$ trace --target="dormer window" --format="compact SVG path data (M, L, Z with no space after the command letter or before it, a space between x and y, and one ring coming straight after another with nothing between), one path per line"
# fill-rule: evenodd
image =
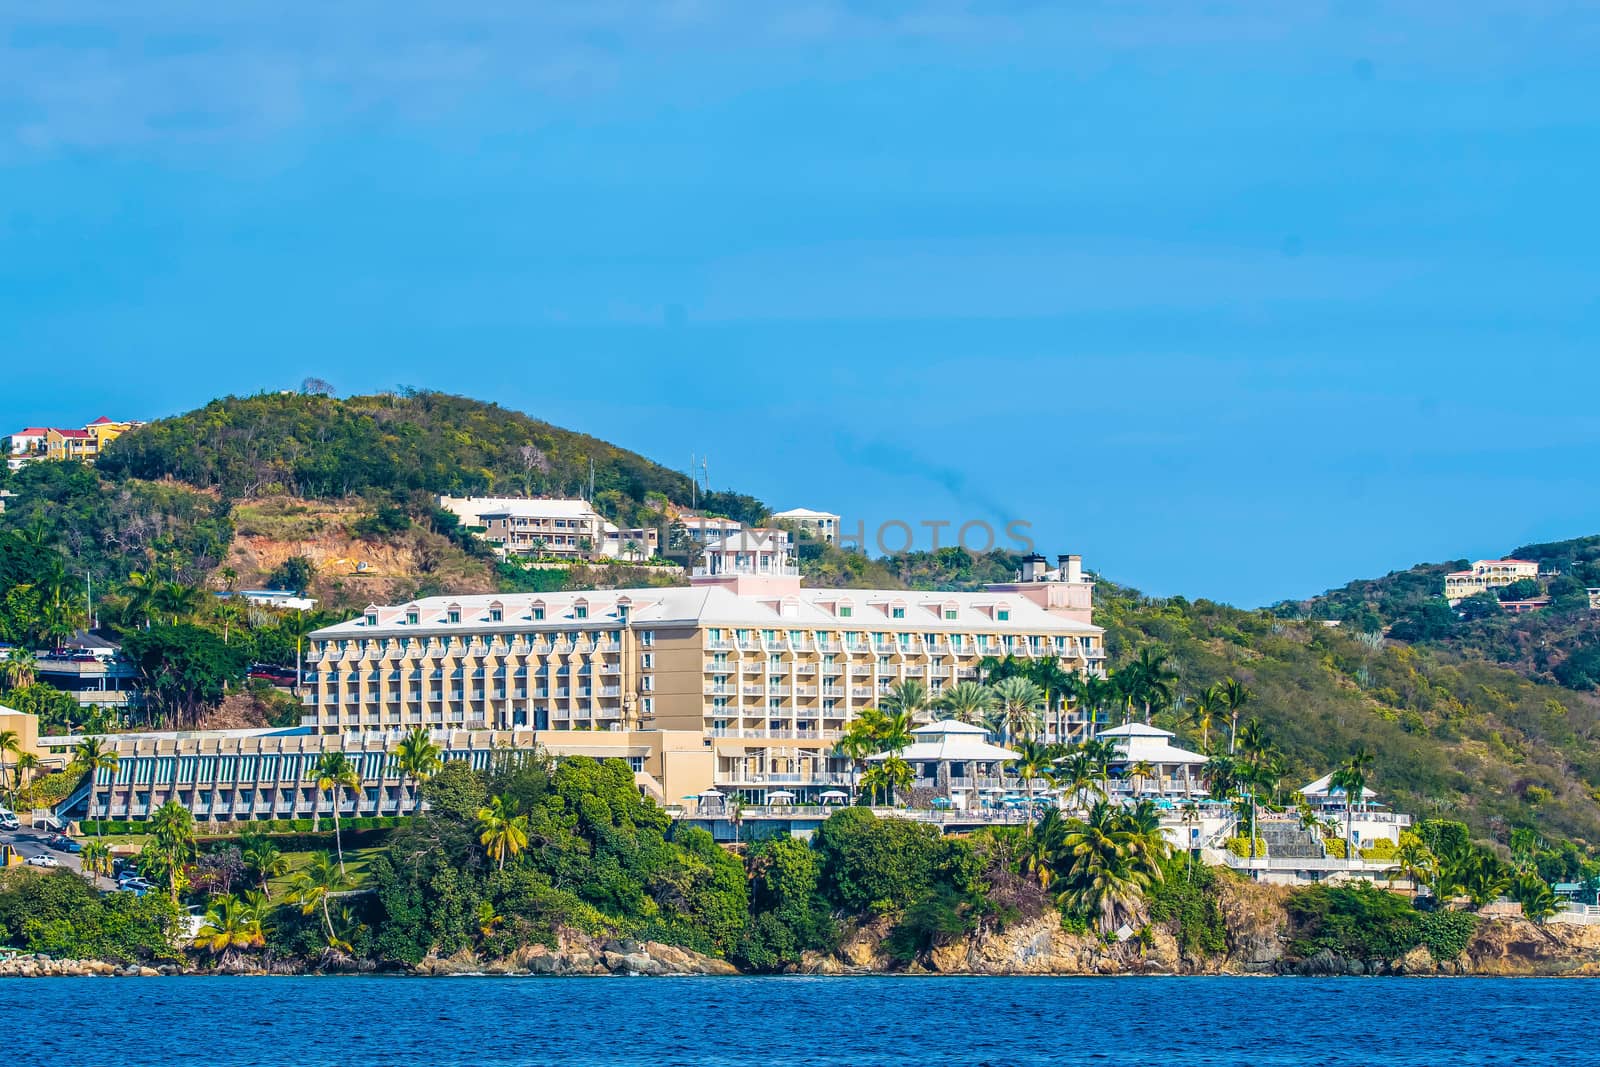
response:
M420 612L416 605L408 605L405 609L405 621L407 625L418 625L420 621Z
M620 597L616 603L616 613L620 621L625 623L628 621L631 607L631 600L626 597Z
M490 604L488 610L488 615L489 621L497 623L503 621L504 614L503 605L497 601Z
M574 605L574 617L577 619L588 619L588 608L586 604L579 603Z
M1001 607L996 609L996 617L998 621L1004 622L1010 620L1010 609L1005 607Z
M841 618L849 618L853 616L853 607L849 605L840 605L838 609L838 616Z
M541 606L532 608L532 617L534 621L543 621L545 618L545 608Z
M459 624L461 620L461 608L459 604L452 604L447 607L446 616L447 622L451 624Z
M379 617L376 611L368 611L365 616L365 625L372 627L377 626Z
M906 609L902 606L895 606L891 608L891 619L904 619L906 616Z

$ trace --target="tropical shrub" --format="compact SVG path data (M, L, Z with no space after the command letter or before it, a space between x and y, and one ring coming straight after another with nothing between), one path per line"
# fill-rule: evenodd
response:
M1435 959L1442 962L1455 959L1469 944L1479 921L1477 916L1468 912L1448 910L1437 910L1419 915L1418 928L1421 942Z
M142 897L120 891L102 895L79 874L63 869L40 873L28 868L12 868L0 871L0 938L9 946L66 959L98 959L126 963L176 958L180 912L168 896L153 892Z
M1364 882L1351 886L1314 885L1295 891L1285 904L1290 918L1291 954L1305 959L1325 950L1350 959L1395 959L1420 943L1419 913L1407 900Z
M1207 865L1188 862L1187 857L1168 859L1164 864L1164 877L1145 892L1150 921L1170 925L1183 956L1191 958L1221 954L1227 950L1226 929L1217 890L1217 872Z
M1250 838L1246 836L1236 836L1228 839L1225 844L1226 849L1232 854L1246 859L1251 856ZM1255 855L1257 859L1268 856L1267 844L1264 838L1256 837Z

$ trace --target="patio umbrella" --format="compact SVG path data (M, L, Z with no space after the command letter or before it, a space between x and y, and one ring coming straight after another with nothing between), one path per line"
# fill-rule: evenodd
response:
M952 803L950 799L942 796L938 797L935 797L932 802L935 807L942 807L940 808L950 807Z

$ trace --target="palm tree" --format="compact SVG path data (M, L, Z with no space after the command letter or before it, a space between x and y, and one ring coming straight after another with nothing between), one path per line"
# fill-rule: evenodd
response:
M1048 890L1055 876L1055 870L1062 848L1067 826L1058 809L1050 808L1038 822L1032 825L1023 841L1023 851L1021 862L1023 872L1038 880L1041 889Z
M222 624L223 630L224 644L228 645L230 641L231 629L235 626L241 625L245 619L245 610L241 603L231 598L219 602L214 609L214 617Z
M24 751L19 754L13 764L13 781L12 792L14 808L18 806L17 802L20 798L25 779L31 772L35 772L41 765L39 757L35 753L28 751Z
M269 839L256 835L242 842L241 857L248 870L253 872L264 899L270 899L269 879L279 877L288 872L289 860Z
M334 829L339 870L342 877L346 874L342 853L340 814L343 790L358 790L361 781L359 772L343 751L334 750L323 753L313 769L318 791L332 792ZM316 809L314 809L314 833L317 829Z
M1001 719L1003 743L1009 744L1013 737L1031 737L1039 731L1040 722L1039 707L1044 699L1044 692L1032 681L1024 677L1008 677L995 684L993 688Z
M31 650L19 647L11 650L6 659L0 662L0 679L4 680L6 689L11 690L26 688L35 682L37 674L37 658Z
M148 630L159 609L159 590L162 584L154 572L132 572L122 590L126 600L123 612L124 623L141 624Z
M1142 790L1145 780L1156 775L1156 771L1152 764L1145 760L1141 760L1131 764L1126 771L1134 784L1134 795L1136 800L1142 796Z
M1128 692L1130 699L1143 706L1143 722L1148 723L1157 708L1170 704L1172 697L1172 686L1178 675L1166 666L1166 656L1163 651L1147 647L1140 650L1138 658L1123 670L1133 670L1137 685Z
M198 610L205 594L202 589L174 581L160 583L154 594L154 606L159 613L169 618L172 625L176 625L181 619L192 617Z
M226 961L237 952L262 948L265 944L261 907L258 900L259 894L248 893L238 898L229 892L212 897L208 905L203 922L195 938L195 945Z
M1189 721L1201 730L1202 738L1201 751L1209 755L1209 733L1217 715L1224 709L1224 702L1220 685L1211 684L1190 700Z
M193 817L187 809L174 800L167 800L153 813L150 822L150 837L145 847L158 861L167 878L169 891L175 903L183 880L183 870L194 854Z
M879 702L880 709L891 714L905 713L915 720L924 715L932 705L928 691L924 683L916 679L904 679L893 684Z
M1354 860L1355 856L1353 843L1352 824L1354 809L1363 803L1368 773L1374 761L1374 755L1363 746L1350 756L1343 765L1330 776L1330 787L1341 789L1345 794L1346 817L1345 824L1346 858Z
M1085 795L1092 791L1099 792L1099 770L1094 758L1080 747L1070 753L1056 764L1053 779L1056 785L1072 796L1080 809L1084 808Z
M890 714L879 712L871 718L873 735L878 745L878 751L902 752L911 742L914 723L909 712L897 711Z
M1230 719L1230 738L1229 755L1235 754L1240 709L1253 695L1249 689L1230 676L1220 684L1220 694L1222 703L1229 713Z
M1043 776L1050 768L1056 755L1055 747L1029 738L1016 744L1017 758L1009 762L1015 774L1022 779L1028 798L1030 815L1033 811L1034 783L1036 779Z
M426 727L418 726L408 732L397 745L394 757L395 763L401 774L413 780L416 793L416 811L420 811L422 800L421 787L428 778L442 767L443 748L432 740L431 733Z
M1063 711L1068 698L1077 691L1077 684L1082 676L1063 669L1059 660L1051 658L1036 661L1031 668L1027 677L1043 691L1045 709L1053 718L1054 741L1064 744L1065 736Z
M326 935L331 941L336 936L328 906L328 899L345 889L347 882L341 868L336 866L328 853L322 852L314 855L306 866L295 873L291 881L289 896L290 902L300 906L304 915L309 915L320 909L324 921Z
M1082 743L1079 747L1090 759L1100 780L1102 797L1109 796L1109 779L1111 766L1122 759L1122 752L1115 741L1104 737L1091 739Z
M965 723L976 723L995 703L994 691L978 682L968 680L957 682L941 693L935 704L944 714Z
M22 753L21 738L17 731L12 729L0 729L0 781L4 778L6 756L13 756L19 759ZM13 807L15 805L15 787L13 787L12 794Z
M863 777L862 784L870 789L875 803L880 790L884 791L892 807L896 789L908 790L912 786L915 776L909 763L897 756L890 756L874 764Z
M490 804L477 811L479 838L488 855L496 860L498 869L503 870L508 853L513 860L528 844L528 818L514 800L504 795L498 795L490 799Z
M867 768L866 758L877 751L877 743L868 724L857 718L841 735L834 745L834 756L849 761L851 778L851 804L856 802L857 778L859 773Z
M109 876L111 872L111 854L110 847L100 840L96 840L84 843L80 855L81 867L92 876L103 875Z
M1151 877L1137 850L1135 835L1112 805L1103 801L1095 804L1086 820L1072 824L1062 841L1068 864L1064 879L1066 886L1057 899L1083 914L1094 915L1101 930L1106 933L1116 928L1120 920L1131 915L1144 890L1151 882Z
M107 747L99 737L89 736L79 741L75 747L68 768L75 773L87 776L90 795L93 795L97 777L102 772L115 772L119 763L118 755L114 748ZM101 836L100 821L96 821L96 837Z

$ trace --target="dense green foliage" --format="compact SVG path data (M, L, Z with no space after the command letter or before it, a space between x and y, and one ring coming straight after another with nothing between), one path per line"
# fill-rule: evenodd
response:
M1151 922L1168 924L1173 927L1180 950L1187 960L1220 955L1227 950L1226 929L1216 884L1220 876L1217 870L1186 857L1168 859L1164 865L1164 877L1152 885L1146 895Z
M407 392L340 399L318 394L269 393L220 399L188 415L158 421L118 438L98 463L109 478L174 479L202 488L214 488L227 498L288 494L338 498L371 490L472 495L532 493L587 495L592 465L596 504L617 520L635 521L653 493L687 505L692 491L687 477L596 438L568 431L494 405L434 392ZM740 518L759 519L764 510L758 501L730 494L712 494L705 502L710 509Z
M27 868L0 870L0 942L62 959L101 959L125 963L177 958L176 941L181 911L171 900L157 893L139 897L127 892L101 896L85 879L63 868L43 874Z
M1306 959L1323 951L1358 960L1398 958L1422 942L1418 912L1406 899L1363 882L1350 886L1312 885L1290 896L1286 906L1291 920L1292 954Z

